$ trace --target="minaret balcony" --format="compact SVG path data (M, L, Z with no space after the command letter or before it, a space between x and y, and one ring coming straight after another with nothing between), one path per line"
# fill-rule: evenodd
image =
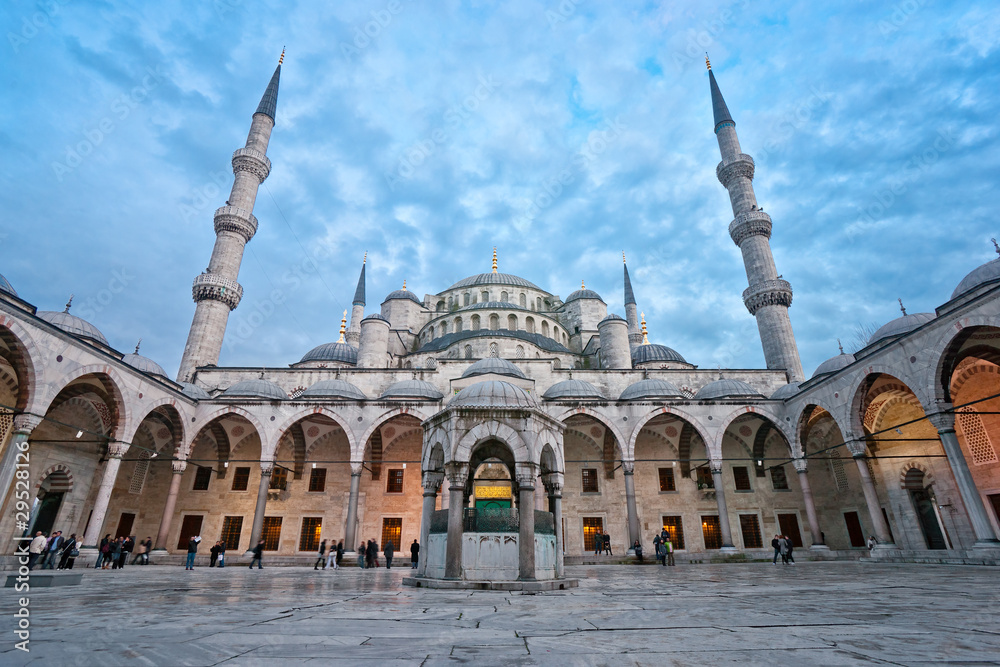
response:
M739 247L746 238L754 236L762 236L769 239L772 231L772 220L768 214L760 210L753 210L738 214L729 226L729 232L734 243Z
M244 237L244 242L248 242L256 233L258 226L257 218L249 211L235 206L223 206L216 210L214 216L214 226L216 234L225 231L236 233Z
M232 162L234 174L243 171L248 172L256 176L261 183L268 177L271 167L270 159L262 152L252 148L241 148L234 152L232 158Z
M792 288L789 282L779 278L755 283L743 291L743 300L751 315L755 315L761 307L778 305L788 308L792 302Z
M207 273L202 273L194 279L192 290L194 302L198 302L209 299L223 302L232 310L236 309L242 298L242 286L237 282L217 274Z
M753 158L749 155L741 153L728 158L724 158L717 167L717 176L720 182L728 189L733 180L740 177L752 180L754 175L755 165Z

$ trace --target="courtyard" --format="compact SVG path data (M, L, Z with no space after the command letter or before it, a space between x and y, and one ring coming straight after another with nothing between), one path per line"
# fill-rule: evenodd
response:
M358 664L373 661L426 665L454 662L474 664L717 665L1000 664L1000 588L994 568L805 561L792 567L765 563L674 566L568 566L567 576L580 578L579 589L543 594L424 590L400 585L410 569L318 571L288 567L249 571L246 567L184 569L166 566L132 567L120 572L88 570L81 586L31 590L31 653L14 650L11 638L0 654L0 664L117 665L159 665ZM16 603L13 589L4 589L4 608L11 611ZM5 613L9 638L14 618Z

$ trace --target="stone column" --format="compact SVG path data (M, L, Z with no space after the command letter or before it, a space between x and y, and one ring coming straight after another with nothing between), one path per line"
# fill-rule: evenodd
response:
M33 415L20 414L15 416L13 425L14 429L13 435L0 460L0 508L2 508L8 495L16 473L19 468L17 458L18 453L27 452L29 447L26 442L34 428L41 422L41 418ZM28 466L24 464L22 459L20 467L28 471Z
M628 542L624 551L628 553L634 553L633 548L635 541L639 539L640 533L635 494L634 481L634 461L622 461L622 468L624 477L626 496L628 527Z
M517 481L519 488L518 506L519 534L518 542L519 552L519 579L532 581L536 579L535 572L535 566L534 493L537 474L535 466L530 464L518 464Z
M992 527L984 505L956 436L954 427L955 417L953 412L939 412L926 415L937 430L976 537L975 547L1000 548L1000 542ZM951 408L951 404L946 404L947 409Z
M356 534L360 482L362 471L360 466L356 469L352 467L350 486L348 510L345 528L345 551L356 552L357 545Z
M105 521L105 517L121 462L130 447L125 443L108 443L108 460L105 467L90 521L88 530L84 537L83 544L90 547L96 546L99 542L102 529Z
M793 462L797 472L800 485L802 492L813 544L809 547L816 550L827 549L821 533L818 518L813 499L807 473L807 461L803 458L797 458Z
M425 575L427 563L430 529L438 492L443 476L438 473L425 472L422 479L423 493L423 501L420 532L420 549L417 572L417 576L421 577Z
M852 440L849 434L847 445L857 465L861 479L863 490L876 537L881 547L891 546L896 548L890 535L888 526L883 515L877 493L867 464L866 447L864 441Z
M719 522L722 541L722 551L735 551L725 496L722 472L722 466L721 462L710 461L710 464L716 496L719 516Z
M465 488L468 476L468 464L453 463L446 466L449 484L448 527L445 572L445 578L455 580L462 579L462 549L464 508L463 503Z
M551 476L547 486L549 505L549 510L553 515L553 520L555 532L556 558L556 563L555 568L556 578L564 578L564 549L562 533L562 512L561 507L562 475L558 473L558 479L555 474Z
M246 555L252 555L252 551L261 538L271 475L273 471L274 462L268 461L261 461L260 465L261 475L250 541Z
M166 552L169 533L183 475L186 469L187 463L183 460L171 461L172 471L172 476L164 509L162 514L160 526L157 536L154 550Z

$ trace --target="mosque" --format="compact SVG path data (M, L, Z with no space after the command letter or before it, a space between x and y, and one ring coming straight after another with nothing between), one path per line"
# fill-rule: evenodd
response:
M181 554L194 534L242 553L262 539L273 560L312 556L321 539L344 540L349 552L366 539L404 549L415 539L436 555L420 574L446 578L491 576L471 535L494 533L519 551L513 578L561 578L564 562L594 552L596 535L606 533L617 556L639 540L649 553L653 534L668 530L681 557L753 557L769 550L771 536L781 532L817 558L868 557L867 537L879 540L871 557L922 562L1000 563L1000 257L957 277L952 299L927 312L906 313L878 328L863 349L826 360L808 376L803 372L789 315L793 288L778 272L769 247L773 219L758 206L753 187L755 160L742 150L732 116L709 65L714 130L722 157L715 171L733 206L729 234L742 253L748 280L743 301L758 327L767 369L702 370L675 349L651 341L624 265L624 316L610 312L601 296L583 285L564 299L525 278L500 272L495 250L492 268L423 297L403 286L370 309L363 262L351 312L343 315L339 340L323 342L282 368L225 367L219 364L228 318L244 296L238 277L245 247L258 229L253 203L272 166L266 154L276 117L281 61L252 117L246 145L234 152L232 195L214 214L215 243L207 270L193 279L194 316L176 379L139 351L120 353L96 326L65 310L40 310L0 277L0 431L4 445L0 478L5 500L0 529L7 538L34 530L76 532L90 548L105 535L153 536L157 554Z

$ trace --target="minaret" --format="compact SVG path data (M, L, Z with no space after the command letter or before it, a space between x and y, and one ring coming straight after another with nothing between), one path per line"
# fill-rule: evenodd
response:
M624 252L623 253L624 277L624 302L628 327L628 336L630 349L634 349L642 340L637 313L637 307L631 283Z
M364 317L366 278L365 272L366 268L367 251L364 256L363 263L354 297L351 314L350 326L346 334L346 342L356 347L359 345L360 337L360 325L361 321Z
M743 300L750 313L756 317L767 368L787 370L793 381L805 380L788 313L792 300L792 286L777 274L769 243L772 226L771 218L758 207L752 184L755 166L752 156L742 153L734 122L720 91L707 57L715 130L722 159L717 168L718 179L729 192L734 218L729 227L731 237L742 252L749 285L743 294Z
M256 233L258 222L252 213L259 186L268 176L271 166L266 154L270 136L274 125L281 67L284 54L282 50L282 55L253 117L245 147L234 152L232 162L235 178L230 197L224 206L216 210L214 216L214 227L217 237L208 268L194 280L192 290L196 309L178 374L178 381L190 381L197 367L217 364L230 312L238 306L242 296L242 287L237 281L245 245Z

